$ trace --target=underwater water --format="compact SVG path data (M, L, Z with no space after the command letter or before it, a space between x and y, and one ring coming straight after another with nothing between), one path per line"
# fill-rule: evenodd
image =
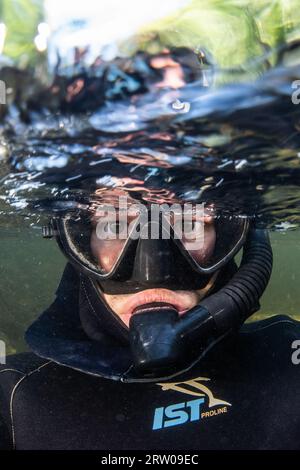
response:
M40 232L24 228L12 233L1 234L3 249L0 266L2 277L0 295L2 316L0 324L1 338L7 342L10 353L25 351L27 347L23 338L25 328L43 311L49 306L52 301L66 261L54 241L43 240ZM261 310L249 320L259 319L278 314L286 314L300 321L299 265L300 261L300 230L285 233L271 232L271 239L274 252L274 265L271 280L261 300Z
M278 62L269 64L270 52L242 69L219 70L201 55L201 60L187 48L174 49L172 61L184 66L174 75L164 74L147 53L139 52L128 61L119 59L87 70L78 68L70 70L63 76L57 75L50 87L35 87L35 93L28 92L30 76L8 67L1 73L8 83L19 83L25 91L18 103L11 101L1 119L0 164L0 234L2 245L0 264L1 279L0 290L1 313L0 320L0 338L6 341L10 352L22 351L26 348L23 338L25 328L51 303L66 262L54 240L42 239L41 228L51 216L62 214L71 207L74 200L86 197L97 188L117 188L139 192L145 200L156 202L172 201L177 198L189 202L213 201L221 213L250 218L258 227L269 229L274 253L274 266L271 281L261 300L261 309L251 320L284 313L300 320L299 266L300 262L300 105L292 102L293 84L300 76L300 67L294 59L299 56L300 48L297 42L291 46L277 50Z

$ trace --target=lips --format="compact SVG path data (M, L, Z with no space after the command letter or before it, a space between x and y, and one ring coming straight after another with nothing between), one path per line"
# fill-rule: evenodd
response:
M184 291L171 291L167 289L163 289L148 289L132 295L128 295L123 300L122 305L119 305L119 315L121 319L126 325L128 327L129 326L130 318L134 315L143 311L154 312L166 308L170 309L171 308L177 311L179 315L183 315L187 311L195 306L198 302L198 297L194 292Z
M127 314L132 315L136 309L141 307L147 305L151 304L152 308L156 305L158 309L161 304L167 304L171 306L177 310L179 314L183 313L190 306L188 300L178 293L167 289L148 289L131 296L126 306Z
M179 315L183 315L183 314L197 305L201 299L201 295L196 291L179 290L175 291L163 288L156 288L152 289L147 289L137 293L127 294L120 294L116 295L112 294L107 294L103 292L100 294L104 299L110 308L128 328L131 317L139 311L147 309L147 311L152 310L154 314L159 309L171 308L177 311Z
M153 312L165 310L173 310L177 313L178 313L176 309L173 305L167 303L161 302L153 302L151 303L150 303L138 306L132 313L132 315L135 315L139 313L149 312Z

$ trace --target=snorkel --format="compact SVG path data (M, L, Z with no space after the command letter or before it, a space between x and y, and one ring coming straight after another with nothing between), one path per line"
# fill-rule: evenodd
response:
M245 320L259 309L259 300L269 281L272 269L272 251L267 231L256 229L250 229L244 248L242 260L239 270L227 284L219 291L204 299L197 306L180 317L175 309L167 307L155 312L143 309L132 316L130 323L130 343L135 367L143 373L151 373L170 368L181 362L183 358L192 353L193 347L197 344L197 350L204 350L209 348L210 344L217 342L232 332L238 330Z

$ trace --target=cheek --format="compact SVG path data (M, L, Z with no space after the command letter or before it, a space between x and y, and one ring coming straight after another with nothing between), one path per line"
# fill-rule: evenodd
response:
M124 245L124 241L116 239L117 240L99 240L94 230L91 236L90 244L92 253L98 264L101 269L106 273L111 271L115 265L119 257L121 252Z

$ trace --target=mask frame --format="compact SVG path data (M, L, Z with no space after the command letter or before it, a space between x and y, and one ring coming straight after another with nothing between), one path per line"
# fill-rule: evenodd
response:
M55 237L62 252L75 267L84 274L100 282L108 280L118 279L118 273L126 271L128 262L135 256L139 240L135 240L128 237L112 269L106 273L101 273L99 269L93 265L92 259L89 261L81 256L68 232L67 224L71 217L70 213L63 216L51 218L49 226L43 228L43 237L48 238ZM210 275L219 270L229 262L238 252L242 247L247 237L250 226L250 222L247 218L243 218L243 224L240 236L229 252L211 266L205 267L199 265L195 259L193 259L189 252L184 246L181 240L177 239L174 235L174 229L170 226L170 243L174 243L182 255L189 264L193 271L201 275ZM136 229L139 223L138 217L131 230ZM82 242L89 243L88 237ZM80 233L84 239L84 230Z

